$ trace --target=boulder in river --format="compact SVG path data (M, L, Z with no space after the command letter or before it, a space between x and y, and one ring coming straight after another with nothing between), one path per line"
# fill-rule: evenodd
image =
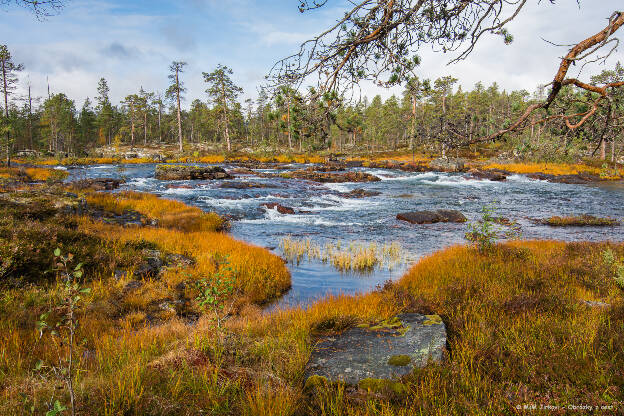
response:
M360 188L357 188L347 193L343 193L342 196L348 198L363 198L368 197L377 196L381 194L381 192L375 191L371 191Z
M464 170L465 163L464 159L458 158L440 158L432 160L429 164L430 168L436 171L449 172L460 172Z
M417 211L401 213L397 214L397 219L414 224L428 224L442 222L454 222L459 223L466 222L467 218L460 212L456 210L448 210L440 209L442 210L428 211L429 210L421 211Z
M318 172L311 169L307 169L305 170L297 170L290 172L280 174L279 176L285 178L306 180L323 183L334 183L357 182L372 182L381 181L380 177L364 172L357 172L353 171L341 173Z
M339 381L365 389L384 381L410 374L414 368L424 367L428 362L441 362L446 344L446 328L441 318L437 315L426 315L407 313L373 326L363 325L348 330L340 334L324 338L315 346L306 370L306 387L314 387L321 379L330 382Z
M497 170L484 170L472 169L468 172L469 174L468 179L486 180L495 181L504 181L507 179L507 175L505 172Z
M280 214L293 214L295 213L294 209L290 207L284 206L278 203L265 203L260 205L269 209L273 209L277 210Z
M260 188L264 188L268 186L261 183L254 182L234 181L227 181L225 182L221 182L218 186L218 188L227 189L241 189Z
M190 166L182 165L159 165L156 167L155 178L161 180L212 180L229 179L232 177L222 168L217 166L209 167Z

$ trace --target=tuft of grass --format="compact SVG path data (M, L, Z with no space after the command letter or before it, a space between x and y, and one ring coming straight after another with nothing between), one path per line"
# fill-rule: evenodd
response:
M308 239L294 239L289 236L280 240L280 247L288 261L300 263L302 259L317 260L328 263L341 272L369 272L378 267L385 267L390 270L405 262L405 254L398 242L387 243L381 246L374 243L351 242L346 244L340 241L328 243L323 246Z
M128 191L114 194L92 192L87 194L86 199L89 204L120 215L129 210L138 212L153 220L157 221L158 225L168 228L174 228L182 231L193 232L210 232L227 230L229 226L228 221L213 212L207 213L196 207L191 207L181 202L160 198L152 194Z
M611 218L602 218L589 215L581 215L577 216L569 216L565 217L555 216L548 218L542 221L543 224L551 226L616 226L620 224L619 221Z
M25 168L18 167L14 168L0 167L0 179L12 180L20 182L33 182L31 181L41 182L45 181L52 182L59 182L68 177L68 171L54 169L33 167Z

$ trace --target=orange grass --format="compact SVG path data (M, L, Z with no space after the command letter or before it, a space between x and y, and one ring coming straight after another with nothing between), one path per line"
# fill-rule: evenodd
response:
M85 300L88 305L80 314L77 388L79 415L135 415L408 415L521 414L515 407L526 403L561 405L585 403L622 406L621 371L624 366L624 295L613 279L615 270L603 261L601 252L610 247L618 258L624 257L623 244L535 241L502 243L486 254L466 246L455 246L426 257L413 266L398 282L366 295L328 297L308 306L265 313L249 302L260 304L280 294L291 282L283 262L266 250L237 241L222 233L192 232L156 227L123 228L80 218L75 221L79 232L104 238L121 248L126 240L154 242L161 250L185 254L196 259L195 266L167 270L159 279L147 281L134 295L123 290L128 280L97 276L88 283L92 290ZM448 351L444 362L421 369L402 380L407 394L400 398L377 395L352 395L341 386L325 386L312 393L303 391L304 370L318 335L339 332L358 323L376 323L404 311L440 314L448 330ZM54 350L45 340L39 341L33 322L59 294L54 287L34 286L0 292L0 407L8 414L19 414L26 404L34 403L38 412L45 413L45 403L53 396L67 403L63 389L56 389L51 377L33 371L37 359L54 360ZM193 280L214 275L216 256L225 257L236 273L238 313L226 321L226 332L218 332L205 316L192 325L170 315L156 325L146 321L144 312L167 297L184 281L191 296ZM586 306L584 300L611 304L608 308Z
M508 163L510 164L493 163L487 164L481 167L487 169L498 169L520 174L541 173L556 175L569 175L585 173L599 176L601 173L601 168L583 164L549 163L528 163ZM609 179L620 179L621 177Z
M177 201L160 198L152 194L128 191L114 194L92 192L87 194L86 199L88 203L114 213L121 214L128 210L134 210L151 219L157 220L160 226L185 231L201 232L220 231L228 227L227 221L222 218L214 212L206 213L196 207L192 207Z
M45 168L30 167L28 168L14 168L0 167L0 178L22 181L25 179L32 181L45 181L52 180L59 181L64 179L68 176L68 172L60 170Z

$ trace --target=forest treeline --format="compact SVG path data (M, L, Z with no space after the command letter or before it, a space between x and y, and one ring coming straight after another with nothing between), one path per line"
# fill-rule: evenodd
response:
M448 76L432 80L413 78L404 85L402 94L383 99L379 96L356 100L331 93L320 94L312 88L298 90L288 85L260 88L257 100L241 100L242 89L233 82L233 69L220 65L210 73L202 73L206 84L206 100L193 100L187 110L181 105L187 92L184 86L184 62L173 62L169 69L170 87L163 93L147 91L141 87L129 94L118 105L110 102L108 81L102 77L98 83L96 96L77 103L61 92L42 97L32 97L29 84L21 87L28 92L26 96L16 95L22 65L14 63L7 46L0 46L0 87L2 91L2 139L7 154L22 150L34 150L52 155L83 155L95 148L107 145L128 145L136 147L177 143L181 150L185 144L203 143L218 151L249 150L279 150L302 152L320 151L369 152L420 148L444 153L510 125L534 102L543 100L546 89L510 91L501 90L496 82L479 82L471 90L463 91L456 78ZM603 158L616 159L620 152L624 111L624 91L618 91L607 108L601 110L592 120L575 129L569 129L561 118L548 119L550 114L587 112L587 92L567 85L554 107L535 113L522 130L510 133L503 138L514 155L538 159L597 154ZM591 78L595 84L624 80L624 68L619 64Z

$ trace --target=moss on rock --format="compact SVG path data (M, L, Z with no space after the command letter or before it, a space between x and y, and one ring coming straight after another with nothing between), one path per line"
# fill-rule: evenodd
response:
M411 362L411 357L408 355L394 355L389 358L388 363L389 365L396 366L406 366L410 364Z
M406 387L402 383L390 380L382 379L366 378L358 381L358 388L370 392L383 394L384 393L393 393L398 395L402 395L406 393Z
M425 315L426 319L423 323L424 326L438 325L444 323L439 315Z

